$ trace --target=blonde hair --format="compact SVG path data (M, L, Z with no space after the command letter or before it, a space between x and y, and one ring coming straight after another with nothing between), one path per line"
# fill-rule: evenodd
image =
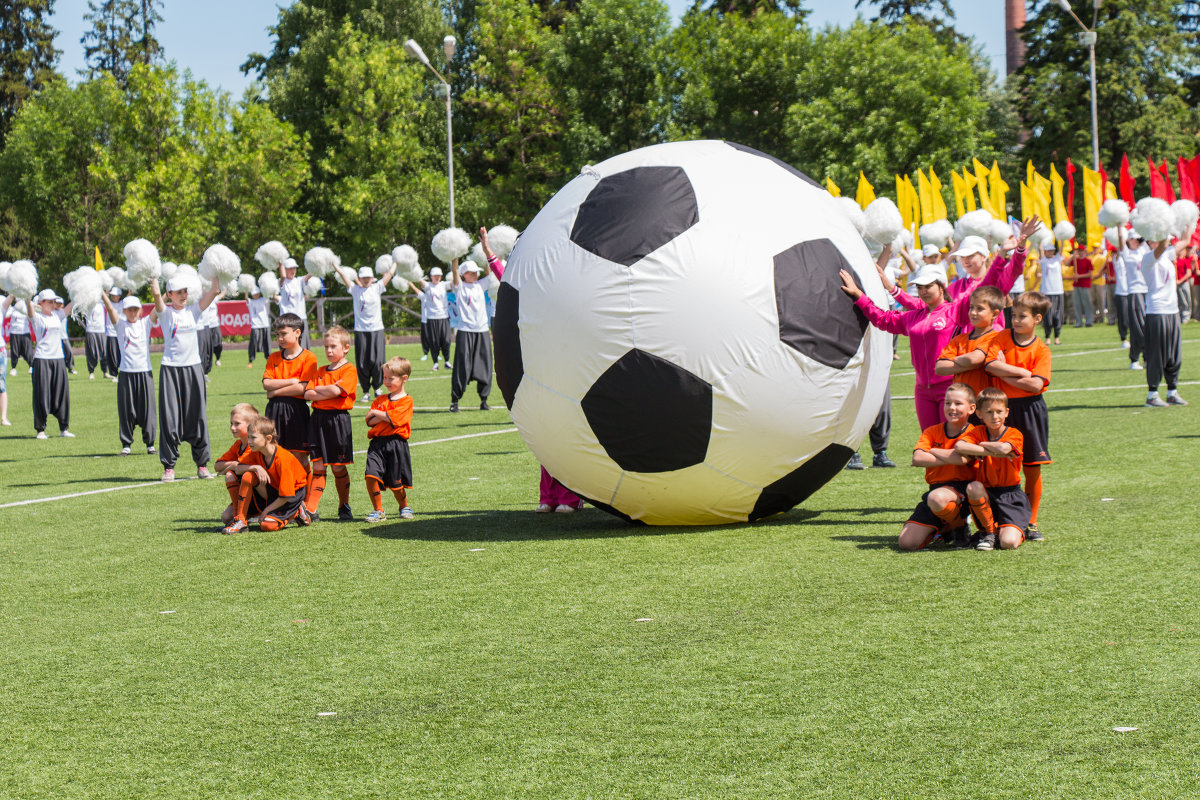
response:
M277 435L275 423L267 417L260 416L252 420L248 426L248 432L267 437L273 440Z
M251 403L239 403L232 407L230 414L233 417L237 417L251 421L260 416L256 408Z
M331 336L340 341L342 345L348 349L352 347L353 343L353 337L344 327L337 325L333 325L326 329L322 340Z
M400 356L394 356L381 366L394 376L402 376L407 377L411 375L412 368L409 360Z

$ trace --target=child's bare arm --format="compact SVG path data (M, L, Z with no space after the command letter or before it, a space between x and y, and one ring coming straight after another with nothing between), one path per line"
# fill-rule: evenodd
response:
M961 441L955 442L955 452L962 456L977 458L981 457L985 457L990 454L980 445L971 442Z
M964 465L968 463L968 460L954 450L949 448L934 448L929 452L936 458L938 465Z
M1033 374L1027 369L998 360L988 363L985 369L988 374L1003 378L1024 378L1029 377Z

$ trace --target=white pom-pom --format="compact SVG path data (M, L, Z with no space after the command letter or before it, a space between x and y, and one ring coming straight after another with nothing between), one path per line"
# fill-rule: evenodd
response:
M954 235L960 240L968 236L977 236L988 240L992 229L991 224L995 219L987 210L979 209L967 213L960 217L954 227Z
M104 291L101 283L100 274L93 267L81 267L70 274L71 279L69 283L64 276L64 284L68 286L69 295L73 305L73 312L82 315L89 313L102 302L101 297Z
M1097 222L1106 228L1118 228L1125 225L1129 221L1130 211L1126 202L1120 199L1110 199L1103 203L1097 215Z
M1181 199L1170 205L1176 223L1175 232L1176 237L1185 242L1190 241L1200 218L1200 207L1195 202L1185 199Z
M8 274L9 293L20 299L31 300L38 293L38 274L35 266L31 260L18 260L11 265Z
M392 258L397 265L398 271L407 272L418 265L419 261L419 256L416 249L406 244L394 248L391 253Z
M114 266L106 269L105 271L108 275L111 282L109 289L115 288L124 291L128 290L128 279L124 269Z
M1106 241L1114 247L1119 247L1120 245L1118 228L1112 227L1105 230L1104 236Z
M305 296L312 297L318 296L322 290L323 286L321 279L314 275L312 275L305 280L304 287ZM306 263L307 265L307 256Z
M425 280L425 274L420 266L413 266L409 271L404 274L404 277L411 282L419 282Z
M488 239L493 252L502 260L506 259L514 247L519 234L517 230L507 225L501 224L488 229Z
M201 277L210 283L214 277L223 285L235 280L241 274L241 263L237 255L229 248L222 244L214 244L206 250L199 265L198 270Z
M495 304L499 287L501 283L500 279L496 278L494 273L489 272L487 276L482 281L486 292Z
M947 219L941 219L919 227L920 238L923 244L932 244L940 248L946 247L953 235L953 228Z
M239 277L225 283L220 287L225 296L236 296L239 292L239 280L241 276L237 276Z
M377 276L382 277L392 268L393 262L391 254L383 254L376 259L374 268Z
M1072 240L1076 237L1077 231L1075 226L1069 221L1063 220L1056 224L1053 229L1053 233L1055 240L1064 242Z
M182 279L188 292L189 298L189 302L197 302L204 293L204 287L201 278L196 269L189 265L185 264L178 265L174 278Z
M484 254L482 242L479 242L474 245L468 258L482 269L487 266L487 259Z
M1130 218L1134 229L1145 241L1158 242L1167 240L1173 235L1176 228L1176 220L1169 204L1164 200L1150 197L1139 200Z
M267 271L276 271L290 256L288 250L281 242L272 240L262 245L256 252L254 257Z
M859 204L854 199L847 197L838 197L833 200L838 208L850 221L859 235L863 236L865 231L866 219L863 211Z
M991 225L991 230L988 238L993 245L1000 245L1013 235L1011 226L1006 222L999 220L993 219Z
M237 293L250 295L258 292L257 283L253 275L246 273L241 273L237 279Z
M872 202L865 211L864 238L882 245L893 241L904 228L902 218L896 204L888 198L881 197Z
M7 261L0 261L0 291L9 292L10 290L8 280L8 276L12 266L12 263Z
M409 282L397 273L391 280L391 286L397 291L404 293L409 291Z
M1039 249L1054 245L1055 239L1052 230L1043 224L1039 224L1038 228L1034 232L1029 238L1029 241L1032 246Z
M868 252L873 259L877 258L882 252L884 245L869 238L864 238L864 241L868 248Z
M161 276L162 264L158 250L152 243L145 239L135 239L127 244L123 250L128 281L130 286L135 290L147 284L152 280Z
M162 283L168 280L177 272L177 265L173 262L162 262L161 269L161 273L160 277Z
M897 253L903 250L912 250L915 242L912 232L906 228L900 232L892 241L892 250Z
M316 247L307 251L304 257L304 264L306 272L311 276L322 278L333 272L341 266L340 259L331 249L323 247Z
M434 236L431 245L432 252L440 260L447 263L465 256L471 249L471 237L460 228L448 228L440 231Z
M273 297L279 293L279 281L277 275L273 272L266 272L259 276L257 283L261 295L268 298Z

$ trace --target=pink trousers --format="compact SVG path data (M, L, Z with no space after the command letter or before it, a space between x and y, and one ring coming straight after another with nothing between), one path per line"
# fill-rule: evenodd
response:
M560 505L567 505L573 507L579 507L582 503L581 499L548 473L546 469L542 466L540 484L540 503L556 507Z
M944 383L939 383L928 387L916 386L914 396L915 408L918 421L921 431L945 421L944 412L944 401L946 390L953 381L948 380Z

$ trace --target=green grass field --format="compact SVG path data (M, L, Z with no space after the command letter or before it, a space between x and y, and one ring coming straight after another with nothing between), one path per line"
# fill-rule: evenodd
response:
M844 472L799 509L752 526L638 529L594 509L569 515L536 515L538 467L503 411L417 411L413 427L416 520L390 520L371 527L359 463L351 502L361 521L226 537L215 520L228 499L219 481L156 483L162 470L155 456L116 457L115 384L78 375L71 380L74 439L33 440L28 376L9 377L11 428L0 429L0 698L0 796L7 798L779 798L1188 798L1200 795L1200 659L1200 491L1200 335L1184 327L1184 408L1144 409L1144 373L1130 373L1112 327L1067 332L1055 355L1050 404L1052 453L1040 521L1048 541L1011 552L898 552L894 539L925 484L918 468ZM245 351L228 351L210 386L209 417L215 454L228 446L227 411L237 401L262 402L258 370L245 369ZM419 409L448 405L448 377L418 362L410 390ZM895 399L891 454L904 465L918 432L910 400ZM904 341L892 379L893 395L912 395ZM19 505L23 501L112 488L118 491ZM331 482L322 511L331 516L337 500ZM186 445L177 471L192 476Z

